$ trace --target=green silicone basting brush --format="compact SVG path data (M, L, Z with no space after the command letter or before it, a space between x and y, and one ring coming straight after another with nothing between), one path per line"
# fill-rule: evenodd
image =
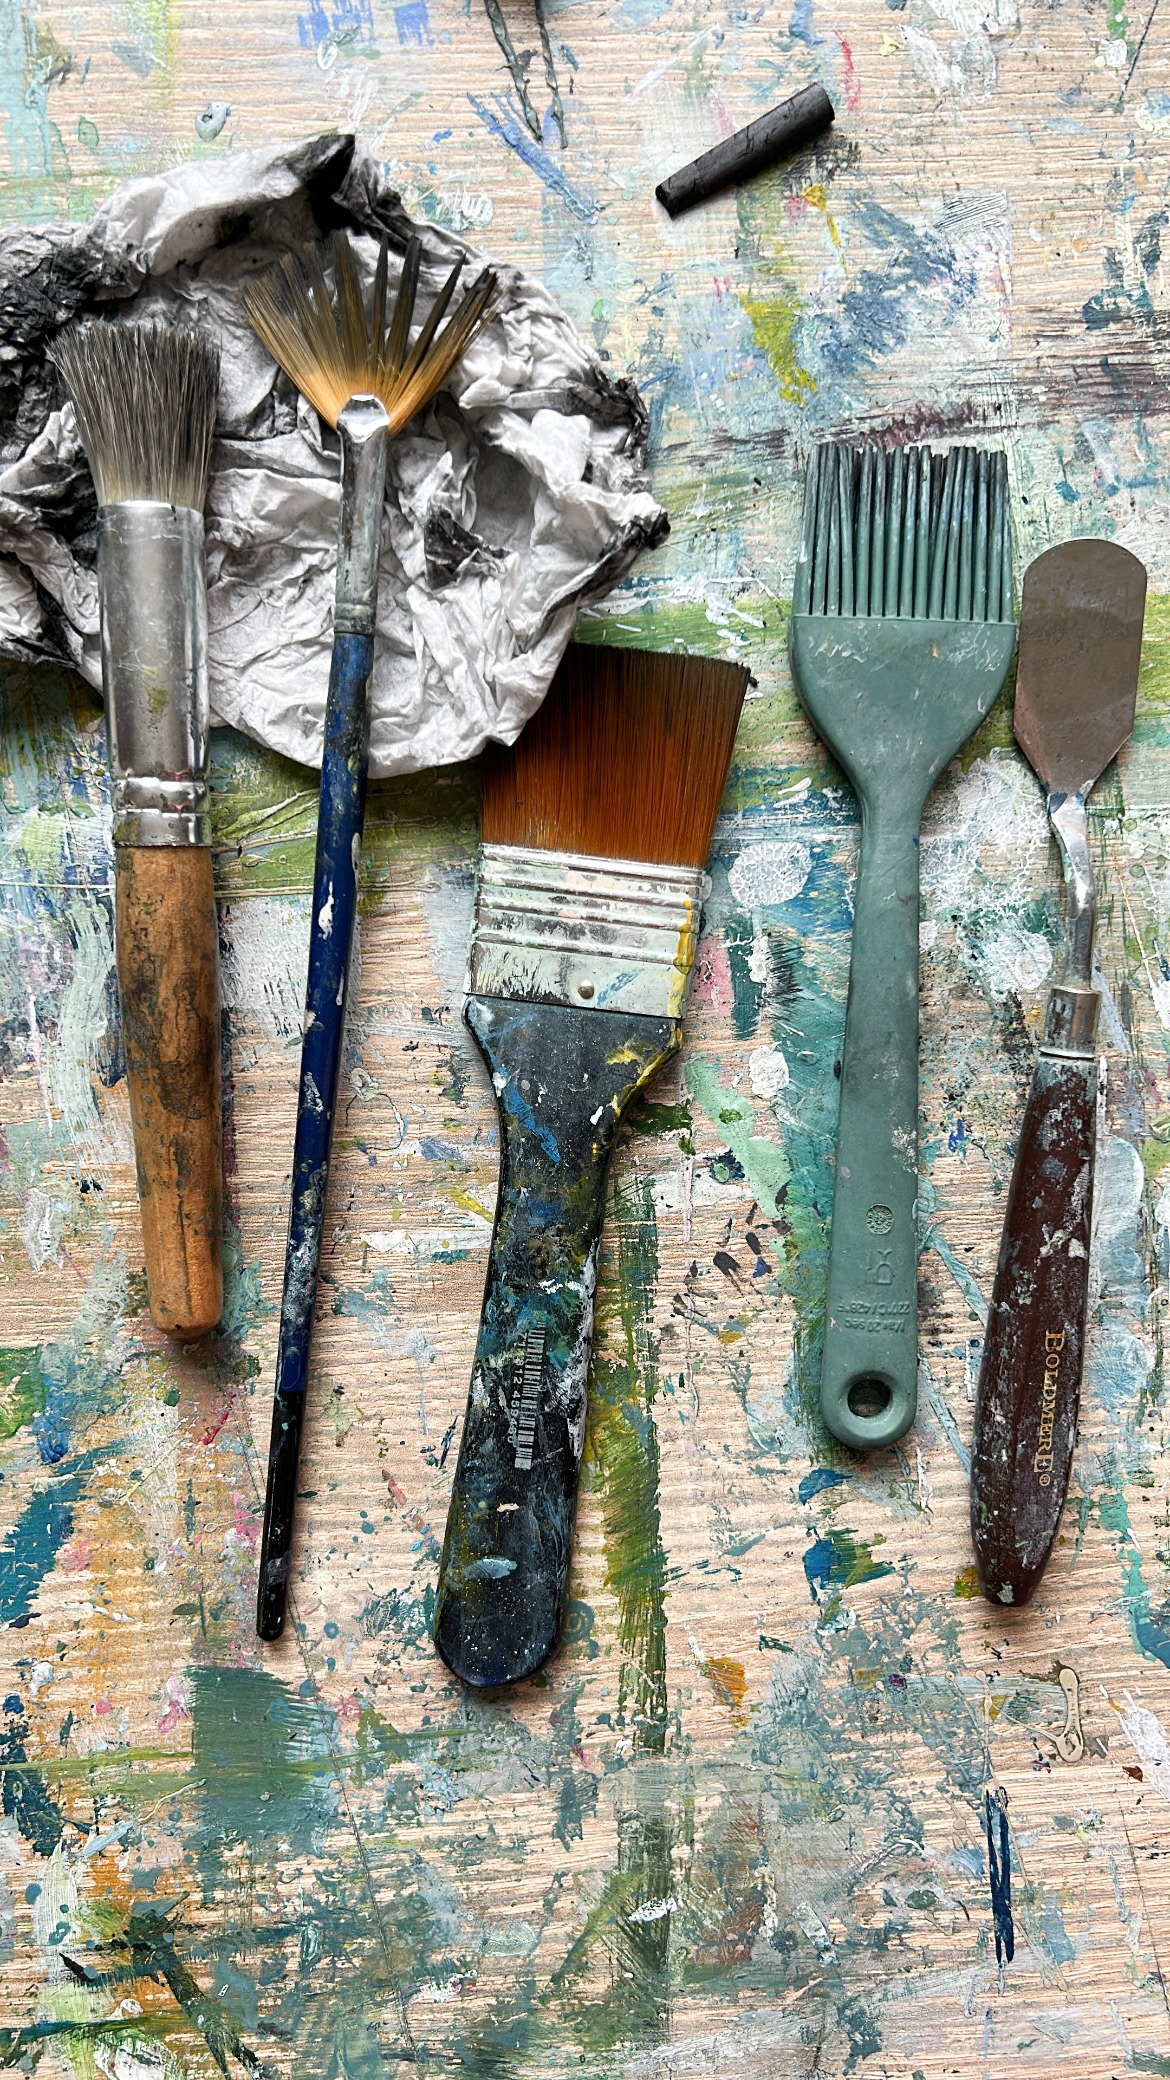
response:
M857 792L862 819L841 1089L821 1399L823 1417L832 1434L856 1449L894 1443L915 1419L917 1381L917 1234L919 827L927 795L947 764L989 712L1005 682L1015 643L1005 456L958 448L939 458L925 448L894 451L830 444L817 449L810 462L790 640L794 678L805 708Z

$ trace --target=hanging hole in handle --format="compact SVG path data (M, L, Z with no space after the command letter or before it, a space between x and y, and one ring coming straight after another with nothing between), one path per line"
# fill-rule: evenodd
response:
M864 1376L853 1381L849 1386L846 1397L849 1410L857 1418L871 1421L879 1419L887 1413L893 1401L893 1391L886 1381L874 1376Z

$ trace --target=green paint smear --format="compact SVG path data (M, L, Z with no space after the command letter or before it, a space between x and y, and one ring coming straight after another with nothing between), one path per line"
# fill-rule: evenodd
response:
M625 1352L616 1360L593 1358L586 1453L602 1493L607 1580L617 1599L619 1637L623 1654L618 1709L630 1712L638 1748L660 1754L665 1746L667 1719L665 1635L665 1556L661 1539L658 1495L659 1453L651 1406L661 1385L649 1332L649 1305L657 1283L657 1234L651 1185L646 1181L614 1189L613 1220L617 1238L616 1282L598 1290L598 1344L604 1346L605 1332L617 1330Z
M0 1349L0 1439L10 1438L45 1408L46 1388L41 1370L39 1347Z
M660 1385L649 1312L658 1277L657 1235L651 1182L644 1180L615 1189L612 1213L616 1239L616 1279L599 1290L599 1346L616 1337L623 1350L616 1359L593 1359L586 1450L588 1463L601 1492L607 1580L617 1600L620 1649L619 1714L632 1729L635 1756L649 1766L665 1752L669 1710L666 1677L666 1562L660 1527L658 1442L652 1410ZM669 2023L672 1858L678 1823L664 1807L657 1771L640 1780L635 1770L627 1786L628 1810L619 1816L618 1865L587 1925L555 1977L556 1987L565 1987L575 1978L599 1937L611 1954L613 1990L578 2016L584 2037L595 2053L632 2038L661 2039Z
M1153 1609L1142 1571L1142 1556L1131 1532L1127 1502L1121 1489L1103 1492L1097 1506L1102 1527L1118 1536L1124 1596L1132 1636L1139 1652L1170 1667L1170 1602Z
M329 1813L328 1786L334 1767L318 1704L295 1696L276 1677L260 1669L225 1667L199 1667L192 1672L193 1774L199 1782L206 1825L215 1836L241 1840L258 1848L281 1836L308 1852L314 1835Z
M751 1102L721 1083L716 1066L701 1056L693 1056L686 1062L685 1077L692 1095L738 1159L764 1212L771 1216L783 1207L785 1190L791 1180L792 1170L784 1150L773 1141L755 1131L756 1117Z

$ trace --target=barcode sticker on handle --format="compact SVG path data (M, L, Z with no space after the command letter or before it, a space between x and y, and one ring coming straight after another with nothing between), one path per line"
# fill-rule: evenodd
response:
M515 1468L519 1471L530 1471L532 1466L536 1419L543 1368L546 1334L543 1329L535 1328L528 1331L525 1340L516 1435Z

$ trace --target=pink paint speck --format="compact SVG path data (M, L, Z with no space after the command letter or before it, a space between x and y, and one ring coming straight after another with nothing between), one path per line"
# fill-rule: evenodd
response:
M163 1695L166 1700L165 1708L157 1721L159 1734L168 1735L176 1731L180 1724L191 1717L189 1685L181 1675L168 1678L163 1688Z
M238 1400L238 1389L234 1387L229 1391L221 1411L199 1441L204 1446L209 1446L215 1443L224 1427Z
M731 1009L734 994L728 953L725 944L712 934L701 939L697 953L694 992L695 1001L710 1006L721 1014L727 1014Z
M861 94L851 47L847 40L838 33L837 38L841 54L846 102L850 113L856 113L860 110Z
M256 1505L252 1498L234 1490L232 1497L233 1523L237 1541L254 1550L260 1534L260 1523Z

